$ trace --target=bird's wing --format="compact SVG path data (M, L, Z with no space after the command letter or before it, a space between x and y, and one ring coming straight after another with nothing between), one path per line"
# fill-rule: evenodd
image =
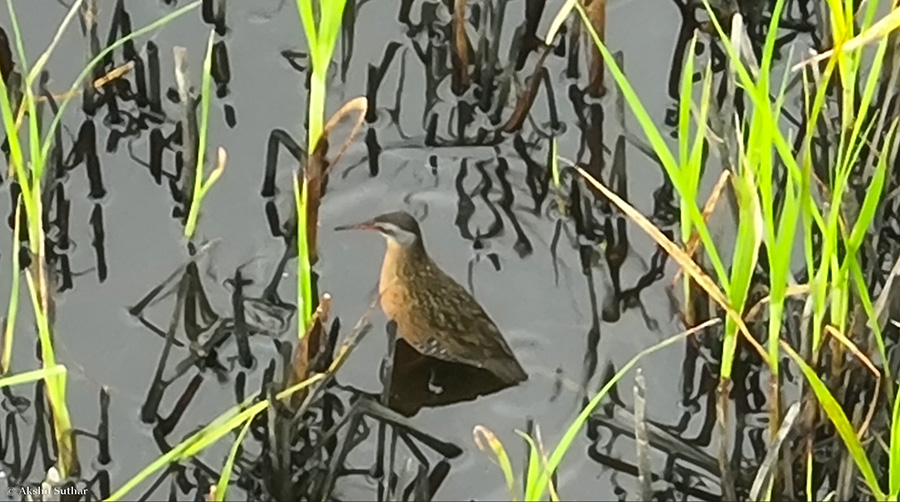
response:
M434 347L425 347L425 353L431 349L435 351L432 356L455 362L460 362L481 367L479 362L497 358L510 358L514 356L495 324L477 302L464 288L431 263L427 270L422 270L423 273L433 274L434 283L443 285L441 290L419 295L415 302L423 311L419 317L428 320L429 326L420 326L426 331L432 331L436 336L432 336ZM472 354L468 359L461 354Z

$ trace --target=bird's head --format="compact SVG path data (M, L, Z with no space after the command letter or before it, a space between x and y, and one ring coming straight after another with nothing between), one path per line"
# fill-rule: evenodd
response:
M421 245L421 236L419 226L415 218L405 211L395 211L377 216L369 220L355 224L336 227L335 230L349 230L354 229L375 230L382 234L385 238L404 247L408 247L416 245Z

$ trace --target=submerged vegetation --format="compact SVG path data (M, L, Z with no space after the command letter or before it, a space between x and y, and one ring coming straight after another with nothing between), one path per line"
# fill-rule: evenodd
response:
M452 474L451 460L476 447L501 470L483 476L514 500L566 500L583 483L570 463L578 449L613 472L631 475L631 498L744 500L895 499L900 495L900 403L897 381L900 251L897 211L900 104L900 8L873 0L771 0L746 4L674 1L684 17L668 86L672 105L663 118L625 72L645 64L606 38L614 9L602 0L566 0L552 13L544 0L403 0L394 7L402 38L386 44L380 63L365 61L364 96L351 99L326 120L329 103L354 87L356 27L374 1L297 0L293 42L304 49L282 51L304 99L286 97L294 129L269 132L262 191L269 233L284 242L281 256L262 281L254 276L255 256L220 281L219 238L211 238L220 206L206 198L213 185L236 205L244 194L226 186L243 173L241 161L226 170L225 146L208 156L208 137L225 138L217 124L235 127L228 45L242 43L225 20L227 0L205 0L173 8L143 28L133 29L124 0L116 0L106 44L97 33L103 11L94 0L74 0L45 51L31 64L13 0L7 0L10 26L0 36L0 107L5 135L12 252L4 256L10 289L0 366L8 422L0 446L0 464L10 486L75 486L85 501L152 497L167 485L170 499L324 500L358 497L347 478L359 477L378 500L431 500ZM387 351L374 356L369 337L377 296L350 330L339 320L352 298L320 292L320 283L341 289L342 251L320 245L320 208L339 199L360 165L372 176L397 163L380 197L427 209L444 203L435 191L449 175L457 199L455 224L475 255L470 265L483 258L499 272L547 247L554 280L526 310L552 310L571 275L583 275L589 294L587 344L578 382L540 350L569 343L565 324L527 327L538 335L513 347L528 367L529 383L507 391L486 383L475 367L421 357L387 324ZM173 271L128 309L128 316L163 346L137 414L161 450L154 460L136 455L111 477L110 382L101 382L98 432L76 429L85 408L66 391L72 375L95 377L63 347L79 346L57 319L57 297L73 287L70 263L68 173L83 164L94 209L90 221L99 284L107 278L96 116L110 132L106 155L127 143L129 157L170 193L183 242ZM567 428L543 433L528 407L525 430L492 411L460 414L474 435L460 443L438 438L427 421L412 417L424 408L502 398L551 382L550 409L566 415ZM194 11L208 27L198 91L190 84L186 48L174 46L174 78L160 76L159 36L137 49L135 41ZM683 414L677 427L660 422L646 360L681 346L685 352L681 379ZM623 364L599 368L601 331L635 311L656 340L631 351ZM88 42L87 62L65 94L52 94L47 68L76 17ZM40 368L26 368L22 334L28 327L19 305L21 275L30 300ZM663 181L648 207L631 193L650 176L625 157L637 153ZM20 459L18 416L34 412L28 459ZM672 307L665 329L642 297L654 291ZM628 225L650 236L652 259L639 258ZM66 105L80 96L84 121L75 135ZM281 300L281 281L296 273L296 304ZM7 388L35 382L33 404ZM502 289L517 308L524 281ZM604 115L615 117L618 137L608 143ZM634 437L626 454L610 445L620 436ZM637 369L630 403L619 390ZM695 414L703 420L698 438L687 437ZM573 409L557 404L560 395L576 395ZM406 193L400 173L415 181L418 190ZM291 155L290 169L279 169L282 148ZM95 456L88 468L79 436ZM573 268L559 254L568 250L578 258ZM134 153L146 138L149 161ZM522 270L544 279L533 260ZM413 64L425 77L421 83L407 73ZM649 339L632 333L627 342L643 345ZM368 286L350 278L361 298ZM195 409L199 395L214 409ZM534 229L551 221L552 236ZM596 293L608 273L606 297ZM809 21L814 8L824 26ZM404 99L420 89L424 99ZM281 220L283 198L291 210Z

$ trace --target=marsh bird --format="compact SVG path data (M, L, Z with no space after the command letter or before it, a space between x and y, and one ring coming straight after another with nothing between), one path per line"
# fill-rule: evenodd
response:
M387 246L379 281L380 304L387 317L395 322L400 336L417 351L427 356L451 362L464 364L487 370L504 382L511 384L525 381L527 376L495 324L471 295L459 284L439 268L426 252L417 220L403 210L380 215L370 220L356 224L338 227L334 230L364 229L378 231L387 239Z

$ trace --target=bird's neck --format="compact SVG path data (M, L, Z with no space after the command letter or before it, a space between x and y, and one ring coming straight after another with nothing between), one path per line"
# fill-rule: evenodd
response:
M391 239L387 239L387 249L384 258L380 279L380 292L383 293L389 288L396 284L397 280L409 274L404 271L404 267L411 267L414 269L421 267L429 259L420 240L410 244L402 244Z

